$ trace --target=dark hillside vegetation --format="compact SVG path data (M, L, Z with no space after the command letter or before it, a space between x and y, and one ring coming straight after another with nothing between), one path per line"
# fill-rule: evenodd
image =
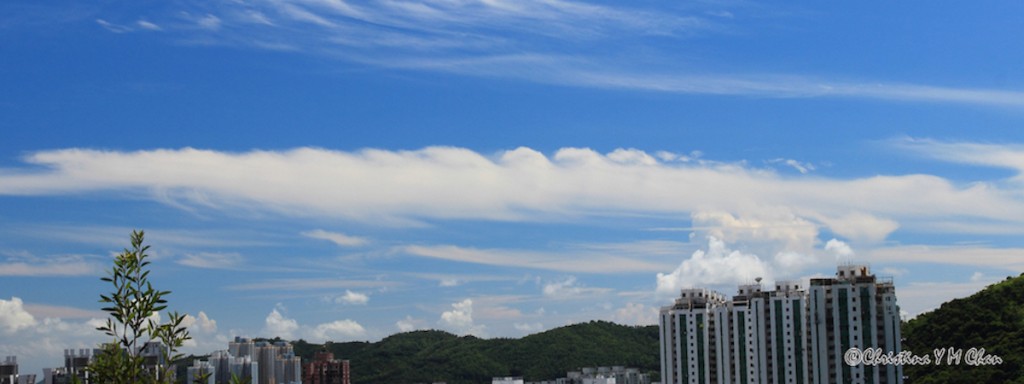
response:
M949 383L1024 383L1024 274L991 285L969 297L950 301L933 311L919 316L903 324L904 350L912 351L914 355L932 355L933 365L905 366L904 371L908 384ZM997 355L1003 362L997 365L973 366L966 363L967 351L972 348L984 348L987 355ZM938 348L950 348L963 349L965 359L959 364L948 364L944 358L941 364L935 366L933 351Z
M452 384L489 382L494 376L522 376L527 380L541 380L562 377L569 371L588 366L625 365L653 373L659 371L658 354L658 326L631 327L600 321L596 321L558 328L517 339L482 339L471 336L460 337L446 332L434 330L417 331L392 335L376 343L360 342L330 343L325 345L311 344L301 340L293 343L297 355L310 359L315 351L326 348L335 354L336 358L350 360L353 383L426 383L442 381Z

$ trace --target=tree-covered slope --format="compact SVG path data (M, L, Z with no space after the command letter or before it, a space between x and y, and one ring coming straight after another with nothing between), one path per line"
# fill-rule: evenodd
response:
M932 383L1024 383L1024 273L1020 277L1010 278L992 285L970 297L947 302L934 311L919 316L903 325L904 350L912 351L914 355L929 355L932 359L932 365L906 366L903 373L908 377L907 383L919 384ZM972 348L984 348L986 354L999 356L1003 363L996 365L975 366L966 364L967 351ZM964 357L959 364L950 364L946 357L936 366L933 351L938 348L951 348L964 350Z
M656 326L633 327L604 322L591 322L563 327L517 339L482 339L471 336L460 337L441 331L417 331L393 335L375 343L358 342L332 343L322 346L301 341L294 343L296 353L307 360L316 351L326 347L338 358L350 360L353 383L428 383L442 380L452 384L489 382L493 376L523 376L528 380L551 379L564 376L567 371L586 366L624 365L652 372L658 371L658 335Z

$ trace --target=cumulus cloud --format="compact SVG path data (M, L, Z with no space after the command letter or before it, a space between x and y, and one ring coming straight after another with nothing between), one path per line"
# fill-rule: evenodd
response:
M262 332L268 337L280 337L287 340L302 338L312 342L322 343L328 341L346 341L366 334L365 328L356 321L349 319L345 319L309 326L299 324L297 320L285 317L278 308L274 308L265 320L265 325Z
M95 328L103 324L101 319L93 318L69 321L56 317L36 317L29 312L29 308L43 308L44 312L58 307L36 304L32 305L24 303L20 297L11 297L10 300L0 298L0 340L0 356L15 355L19 357L20 372L41 372L45 361L50 361L55 356L60 356L65 348L93 348L107 338ZM66 312L65 308L55 312ZM76 314L80 311L70 311Z
M367 239L360 237L352 236L341 233L327 231L318 229L312 231L302 232L301 235L311 238L330 241L339 246L346 247L356 247L365 245L369 243Z
M11 300L6 300L0 299L0 329L9 334L17 332L23 329L35 326L37 323L35 318L28 312L24 309L23 302L19 297L12 297Z
M755 209L745 209L742 216L727 212L705 210L693 212L690 216L697 233L707 236L712 236L729 244L741 243L764 254L772 254L782 252L794 252L807 253L812 250L819 234L818 225L793 213L791 209L781 208L760 207Z
M769 265L757 256L728 249L723 241L713 237L708 237L708 250L696 250L690 258L685 260L672 272L667 274L658 273L656 277L657 287L657 292L668 294L677 294L680 289L685 288L725 284L737 284L751 281L757 277L771 279L771 270Z
M426 322L420 319L416 319L408 315L403 319L396 321L396 328L401 332L409 332L417 330L426 328Z
M825 246L825 250L833 254L837 261L844 260L849 260L854 256L854 252L850 246L844 242L836 239L832 239L827 242Z
M214 334L217 330L217 324L216 320L210 319L204 311L200 311L196 316L186 314L185 318L183 321L183 325L190 329L190 331L194 332L198 331L207 334Z
M310 334L310 339L321 342L323 341L346 340L365 335L366 331L361 325L354 321L349 319L338 320L328 323L320 324L313 328Z
M616 309L612 321L620 324L631 325L648 325L657 324L657 317L660 309L653 307L649 307L644 304L629 302L623 307Z
M360 305L364 305L368 303L369 299L368 295L361 293L354 292L350 290L346 290L344 295L339 296L334 300L338 303L345 304Z
M470 334L481 337L485 327L474 323L473 314L473 300L467 298L465 300L451 304L452 309L442 313L439 321L443 326L460 334Z
M294 339L294 332L298 330L299 326L297 321L293 319L287 318L279 312L277 308L274 308L270 314L266 317L263 332L265 334L269 337L280 337L287 340Z

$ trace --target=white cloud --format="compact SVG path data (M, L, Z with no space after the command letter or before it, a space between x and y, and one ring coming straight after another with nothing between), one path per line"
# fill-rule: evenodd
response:
M992 280L992 278L987 276L983 273L979 271L971 275L970 281L975 283L979 282L988 281Z
M312 231L302 232L301 234L304 236L316 239L326 240L334 243L339 246L346 247L356 247L365 245L369 243L367 239L360 237L350 236L345 234L317 229Z
M366 330L358 323L349 319L345 319L317 325L310 334L310 341L316 342L350 340L356 337L360 337L366 335Z
M48 262L44 262L36 264L21 262L0 262L0 276L76 276L99 275L102 268L97 263L88 262L84 260L70 263Z
M220 28L222 24L221 18L211 14L207 14L207 15L199 17L195 19L196 25L204 29L212 30L216 30Z
M266 317L263 332L267 337L280 337L287 340L294 339L295 333L299 328L298 322L296 320L287 318L280 313L277 308L274 308L270 314Z
M644 304L629 302L623 307L617 309L614 314L612 321L620 324L631 325L650 325L657 324L657 317L659 312L658 308L645 306Z
M627 89L691 94L752 95L771 97L826 97L1019 106L1024 105L1024 93L994 89L962 88L870 81L848 81L795 74L715 74L710 69L676 65L682 57L676 52L645 43L651 35L680 40L695 34L736 34L730 12L719 9L713 4L656 10L618 4L607 5L565 0L481 1L398 1L366 2L273 0L257 2L224 2L205 8L209 14L180 14L190 23L174 28L189 38L209 44L244 45L255 48L307 52L366 65L458 73L465 75L505 77L543 83L598 88ZM96 23L116 33L136 30L100 19ZM621 57L637 52L645 59L624 67ZM587 48L599 44L610 48L599 53ZM770 16L784 24L780 16L790 12L775 12ZM558 56L539 53L553 51L565 52Z
M348 304L357 305L364 305L368 303L369 299L368 295L361 293L354 292L350 290L346 290L345 294L338 297L335 300L336 303Z
M24 159L31 167L0 169L0 195L45 195L117 190L150 191L157 202L172 198L179 204L231 209L266 210L302 217L326 217L378 223L412 224L424 219L532 220L585 218L589 215L728 213L736 221L735 232L755 230L767 236L790 235L795 243L803 243L817 225L854 242L880 242L896 229L937 230L928 223L949 220L964 223L997 223L1024 228L1024 199L1016 187L977 183L963 186L932 175L879 176L848 180L819 177L787 177L737 164L664 163L631 149L603 155L589 149L563 148L550 157L525 147L488 156L460 148L432 147L414 151L365 150L350 152L303 148L287 151L256 151L233 153L190 149L125 152L72 149L35 152ZM497 265L523 256L543 262L547 255L453 248L411 247L408 252L427 256L478 259ZM589 266L612 262L609 268L630 268L641 271L659 267L602 255ZM776 235L772 226L754 227L755 221L778 222L779 218L795 225ZM573 272L571 265L555 264L545 268ZM776 211L763 214L761 206Z
M577 282L576 276L569 276L563 280L548 283L543 286L542 292L545 297L556 299L569 299L578 298L582 296L588 296L599 295L610 291L609 289L593 288L586 287Z
M365 336L366 332L365 328L356 321L349 319L338 320L313 326L301 325L297 320L285 317L278 309L282 309L279 304L278 308L274 308L265 320L265 325L262 331L266 337L280 337L287 340L302 338L315 343L322 343L326 341L348 341L358 337Z
M693 225L703 237L711 236L730 244L743 244L763 254L772 254L782 252L792 252L809 253L813 248L819 232L816 224L794 214L790 209L780 208L759 207L751 209L742 209L742 216L720 211L696 211L691 214Z
M521 323L517 322L513 324L514 328L526 334L531 334L539 332L544 330L543 324L538 322L530 323Z
M6 300L0 299L0 329L6 333L11 334L27 328L34 327L37 323L35 318L28 312L24 309L22 300L17 297L12 297L11 300Z
M640 272L658 271L664 266L639 259L598 252L577 251L571 252L551 252L516 250L488 249L478 249L449 245L427 246L416 245L400 248L405 252L412 255L453 261L492 265L541 269L570 272L607 273Z
M217 330L217 324L216 320L210 319L204 311L200 311L196 316L186 314L185 318L183 321L183 325L190 329L190 332L195 332L197 331L206 334L214 334Z
M149 30L156 31L162 30L162 28L158 25L149 21L143 20L142 21L141 19L136 21L136 25L139 27L143 29Z
M833 238L827 242L825 246L825 250L833 254L837 261L842 261L851 259L855 253L849 245L842 241Z
M807 162L802 162L792 159L785 159L779 158L768 161L769 163L774 164L783 164L792 168L802 174L806 174L817 169L814 164Z
M41 304L25 304L24 309L37 318L51 318L74 319L86 319L103 317L107 314L97 309L83 309L75 307L58 306Z
M439 322L447 328L459 334L471 334L477 336L483 336L484 326L475 324L473 317L473 300L467 298L465 300L451 304L452 309L442 313Z
M656 277L657 287L657 293L676 294L683 288L700 287L709 285L736 284L752 281L758 277L770 280L772 275L769 265L753 254L746 254L728 249L723 241L712 237L708 237L708 250L696 250L690 258L685 260L672 272L667 274L658 273Z
M229 286L228 288L236 290L314 290L345 289L354 287L365 288L377 288L382 289L400 284L394 282L379 280L350 280L338 278L297 278L295 279L269 279L261 282L244 284Z
M208 269L229 269L237 267L243 263L244 259L240 254L235 253L200 252L187 254L177 261L178 264L192 267Z
M454 287L460 285L460 281L454 278L444 278L439 281L439 286L444 287Z
M108 338L94 329L102 324L102 320L95 318L78 321L65 321L58 317L37 317L30 313L31 308L43 308L47 310L59 308L58 312L68 312L64 308L47 305L24 303L19 297L13 297L9 300L0 299L0 336L3 340L0 344L0 356L16 355L19 359L19 372L41 372L44 366L53 366L47 361L52 361L55 356L61 356L65 348L93 348ZM78 311L70 311L78 316L82 314Z
M127 26L115 24L110 22L103 19L95 19L97 24L111 32L116 33L120 33L131 32L133 29Z
M990 167L1005 168L1019 172L1015 179L1019 181L1024 180L1024 146L1017 144L1001 144L941 141L929 139L921 139L904 138L889 141L889 144L895 148L930 158L956 163Z
M396 321L396 328L401 332L409 332L417 330L426 328L425 321L420 319L416 319L408 315L403 319Z
M937 263L970 266L980 266L1003 269L1017 273L1024 272L1024 248L993 248L978 246L907 245L875 248L862 251L866 260L878 263Z
M902 310L907 312L908 317L915 317L923 313L936 309L943 303L953 299L967 297L983 289L988 285L998 281L998 278L983 276L977 280L972 279L966 282L945 281L917 282L897 286L896 292L898 303Z

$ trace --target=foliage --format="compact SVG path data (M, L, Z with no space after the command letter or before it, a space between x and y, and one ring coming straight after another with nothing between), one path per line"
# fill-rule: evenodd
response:
M918 356L930 355L934 364L922 366L904 366L904 375L908 377L907 384L961 382L1024 383L1024 275L994 284L967 298L954 300L943 304L936 310L921 315L903 324L902 333L904 339L903 348ZM1004 361L997 365L975 366L966 363L950 364L945 359L939 366L934 363L934 349L950 347L963 350L965 354L971 348L985 348L985 355L997 355Z
M433 330L417 331L393 335L375 343L360 342L332 343L322 346L300 340L293 344L296 354L308 359L317 351L327 347L338 358L351 360L353 384L374 383L408 383L445 381L452 384L489 382L494 376L523 376L526 381L549 380L565 376L566 372L588 366L602 366L621 365L636 367L647 372L658 372L658 326L632 327L597 321L554 329L519 339L482 339L471 336L459 337L446 332Z
M151 341L160 341L164 347L160 350L162 361L168 362L180 359L181 355L175 352L190 337L186 327L182 325L185 316L172 311L168 323L158 323L159 313L167 308L165 297L171 292L154 289L149 279L148 245L144 245L144 231L133 231L131 238L131 249L126 249L116 257L113 268L109 272L109 276L100 279L113 285L113 292L101 296L100 302L109 305L101 309L109 314L106 323L97 329L114 338L113 342L101 345L101 351L89 368L95 382L119 384L138 383L169 383L174 369L169 363L161 367L148 367L145 357L141 354L143 345Z
M233 373L229 382L229 384L251 384L251 377L241 377Z

